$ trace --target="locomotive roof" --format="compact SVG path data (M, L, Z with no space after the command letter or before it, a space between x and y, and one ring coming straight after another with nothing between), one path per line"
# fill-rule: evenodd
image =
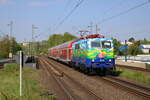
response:
M110 41L113 39L109 38L90 38L88 39L83 39L76 42L74 44L80 43L84 41L85 41L98 40L102 40L103 41L105 40L108 41L106 40Z

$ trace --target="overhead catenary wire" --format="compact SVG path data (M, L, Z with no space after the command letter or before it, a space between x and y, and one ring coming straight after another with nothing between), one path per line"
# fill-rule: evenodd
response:
M123 3L124 5L124 0L121 0L121 1L117 3L111 7L106 10L103 14L107 14L108 13L114 9L115 9L122 5Z
M123 15L131 11L141 7L149 3L150 3L150 0L149 0L145 2L130 8L124 11L112 16L101 20L98 24L101 24L108 21Z
M66 11L66 10L71 3L72 0L68 0L65 6L64 11Z
M100 24L108 21L118 17L127 13L140 7L145 5L149 3L150 0L149 0L145 2L130 8L126 10L115 15L111 16L107 18L102 19L98 24ZM79 0L75 6L73 8L67 15L67 16L64 17L63 20L61 20L57 25L56 23L56 27L53 29L53 33L55 33L56 30L61 27L61 26L72 14L83 2L85 0ZM122 3L121 1L120 3ZM48 29L48 31L49 31L49 30ZM52 30L51 29L51 31L52 31ZM45 33L45 32L44 31L44 33Z
M83 2L85 0L79 0L78 2L68 14L61 20L54 30L55 31L56 30L68 19L74 12Z
M54 26L57 26L53 29L52 28L49 28L43 32L42 32L44 35L46 33L49 32L49 29L51 31L50 33L55 33L56 30L73 14L73 13L83 3L84 0L78 0L76 1L78 3L74 6L74 8L63 18L63 20L62 20L58 24L55 24ZM69 2L70 0L67 2L67 5L71 2ZM42 35L41 34L39 36ZM48 34L50 34L48 33Z

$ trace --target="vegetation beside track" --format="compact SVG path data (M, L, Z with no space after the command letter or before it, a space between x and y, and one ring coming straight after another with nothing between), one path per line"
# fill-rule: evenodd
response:
M150 64L147 64L146 67L148 69L150 69Z
M150 85L150 78L149 74L137 71L133 71L129 69L117 68L117 71L120 72L119 76L122 77L135 81L146 84L146 85Z
M9 57L9 53L11 49L12 51L12 53L15 54L20 50L22 49L21 45L18 43L17 42L15 38L13 37L9 37L7 34L6 36L0 37L0 59L4 59Z
M17 64L13 63L11 64L6 64L4 68L5 69L0 69L0 100L53 100L56 98L53 96L45 96L47 91L43 89L39 81L38 82L39 78L39 73L40 71L27 68L23 69L23 95L21 98L19 95L19 66Z

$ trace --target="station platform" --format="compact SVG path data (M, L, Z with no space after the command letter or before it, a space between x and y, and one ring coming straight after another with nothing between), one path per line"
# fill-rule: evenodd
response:
M129 66L142 68L146 69L147 67L147 63L139 62L129 60L126 62L123 60L116 60L116 64L118 65L122 65Z

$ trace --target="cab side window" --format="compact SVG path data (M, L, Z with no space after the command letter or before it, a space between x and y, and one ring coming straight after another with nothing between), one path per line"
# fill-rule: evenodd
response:
M75 44L75 49L80 49L80 45L79 44Z
M87 49L87 41L82 41L80 44L80 49Z

